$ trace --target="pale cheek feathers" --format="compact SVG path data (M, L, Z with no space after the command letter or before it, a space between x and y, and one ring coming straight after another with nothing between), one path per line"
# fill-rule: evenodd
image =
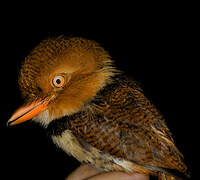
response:
M33 118L33 122L34 121L41 124L42 126L47 127L50 122L56 119L58 119L64 116L66 116L74 113L78 111L78 108L75 112L75 109L70 109L72 108L67 109L63 108L59 110L59 108L55 108L51 109L52 108L48 109L42 112L35 117Z
M49 112L48 109L44 111L39 114L35 117L34 116L33 121L40 123L42 126L47 127L49 123L49 122L53 120L53 117L49 116Z

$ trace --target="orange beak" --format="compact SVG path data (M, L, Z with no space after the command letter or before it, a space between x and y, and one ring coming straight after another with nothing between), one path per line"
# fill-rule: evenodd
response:
M9 126L15 125L26 121L31 119L37 115L41 112L45 110L46 110L48 104L51 98L46 98L46 99L33 102L32 103L21 107L15 111L15 112L8 121L7 124Z

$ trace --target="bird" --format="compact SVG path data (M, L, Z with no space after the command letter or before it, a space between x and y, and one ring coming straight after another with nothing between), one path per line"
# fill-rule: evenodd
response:
M152 102L145 96L143 91L136 81L117 68L114 61L109 54L100 44L93 40L86 39L82 37L71 37L59 36L46 39L40 42L23 61L19 75L19 87L25 103L18 109L13 114L7 123L9 127L32 119L43 127L56 145L69 155L74 157L82 163L86 163L96 168L106 172L115 171L120 171L128 173L139 173L152 176L156 176L161 179L170 179L189 178L190 174L184 162L184 157L175 144L172 134L166 124L164 117Z

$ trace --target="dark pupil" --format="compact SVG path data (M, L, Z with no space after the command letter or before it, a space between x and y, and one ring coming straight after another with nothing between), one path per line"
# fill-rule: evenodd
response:
M60 78L59 80L58 78L56 81L57 84L60 84L61 82Z

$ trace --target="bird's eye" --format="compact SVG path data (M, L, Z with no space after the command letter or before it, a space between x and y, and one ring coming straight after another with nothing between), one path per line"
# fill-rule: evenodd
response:
M59 75L57 76L55 76L53 80L53 86L57 87L58 88L63 87L65 82L65 78L63 76Z

